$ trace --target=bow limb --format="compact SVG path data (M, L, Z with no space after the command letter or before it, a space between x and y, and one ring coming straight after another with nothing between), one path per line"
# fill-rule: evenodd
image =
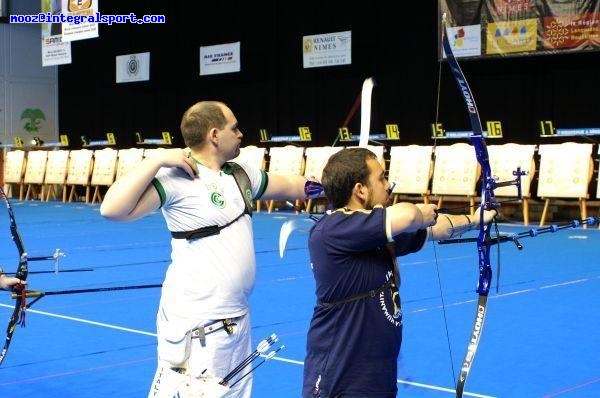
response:
M7 353L16 326L20 321L24 323L25 307L26 301L24 284L20 283L12 287L13 293L17 295L14 309L9 320L6 332L5 342L0 354L0 365L1 365ZM0 194L5 201L9 217L10 225L10 230L12 239L16 246L19 254L19 262L15 276L22 281L26 281L28 274L28 263L27 254L24 248L24 245L17 227L16 221L14 215L9 199L0 185Z
M497 207L494 192L496 185L495 180L492 175L488 152L478 111L476 106L474 97L457 61L453 53L448 39L446 15L444 13L442 35L443 47L454 78L466 104L472 128L471 142L474 148L477 160L481 167L482 174L480 216L480 228L477 240L479 277L476 291L479 295L475 319L466 354L462 364L456 387L456 397L462 397L464 387L472 365L481 337L487 309L487 301L492 275L492 270L490 262L490 233L491 225L484 223L484 210L491 210Z

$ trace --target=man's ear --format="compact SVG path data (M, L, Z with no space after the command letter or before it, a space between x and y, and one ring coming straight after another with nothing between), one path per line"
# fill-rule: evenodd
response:
M208 133L208 138L211 142L215 142L217 141L218 133L218 129L216 128L211 128Z
M361 200L366 200L368 195L367 187L363 184L359 182L360 183L356 183L353 189L353 194Z

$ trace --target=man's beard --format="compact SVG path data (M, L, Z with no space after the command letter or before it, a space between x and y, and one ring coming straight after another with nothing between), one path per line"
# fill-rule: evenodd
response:
M376 203L372 200L372 197L370 191L365 202L365 209L367 210L371 210L377 205L381 205L385 207L389 206L391 199L389 196L381 203L380 202Z

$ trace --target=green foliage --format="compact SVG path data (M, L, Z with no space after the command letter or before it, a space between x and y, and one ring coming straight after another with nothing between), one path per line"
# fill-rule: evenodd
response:
M25 130L30 133L35 133L40 131L41 125L41 121L45 120L45 116L42 110L36 108L36 109L27 108L22 112L21 116L21 120L27 120L24 126Z

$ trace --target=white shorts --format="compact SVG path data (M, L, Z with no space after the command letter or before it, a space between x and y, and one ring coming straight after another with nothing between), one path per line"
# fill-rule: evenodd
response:
M185 398L234 396L244 398L250 398L252 386L252 372L245 376L255 364L249 364L227 383L230 386L235 383L232 388L226 388L221 395L214 391L220 389L215 385L251 354L250 316L246 315L233 319L232 333L228 334L225 329L220 329L205 336L205 345L201 344L200 339L191 337L190 332L183 338L174 339L171 335L169 341L165 336L165 324L158 328L158 367L148 397L153 398L171 398L175 396ZM213 321L203 321L199 325L205 325ZM242 380L236 383L242 376Z

